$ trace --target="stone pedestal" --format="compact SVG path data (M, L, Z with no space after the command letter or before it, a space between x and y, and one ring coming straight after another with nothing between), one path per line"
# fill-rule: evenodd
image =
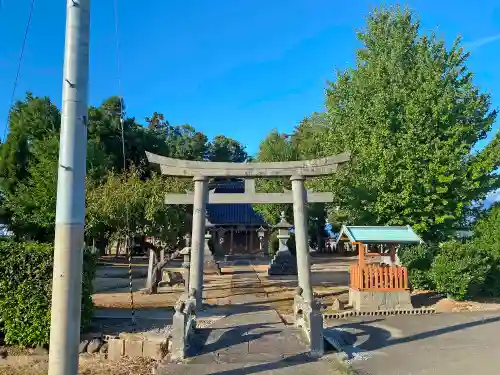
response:
M172 322L172 334L171 359L175 361L184 359L186 355L186 351L189 346L189 342L195 331L196 325L196 291L192 289L189 296L181 296L174 307L175 311Z
M286 250L281 250L277 252L271 261L268 268L268 275L297 275L297 267L296 260L287 248Z
M412 309L411 298L410 291L363 291L353 288L349 288L349 305L352 306L354 310L363 312L367 311L371 311Z
M221 274L221 270L218 263L216 262L212 253L210 250L209 245L208 243L211 238L211 234L209 233L208 232L205 236L204 257L204 273L215 273L219 275Z
M298 287L294 299L294 308L295 326L302 329L303 334L308 342L310 350L310 356L318 358L324 355L323 322L323 318L319 304L316 300L310 301L304 300L302 293L303 293L302 288Z

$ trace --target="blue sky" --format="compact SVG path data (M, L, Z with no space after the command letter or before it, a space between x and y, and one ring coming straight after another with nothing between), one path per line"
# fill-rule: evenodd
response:
M304 117L323 108L325 81L333 77L334 69L353 65L356 43L355 30L363 25L366 12L381 2L358 0L345 1L325 0L178 0L160 1L144 0L139 2L119 0L121 78L127 113L141 121L154 111L163 112L172 124L188 123L211 137L222 133L244 143L251 154L257 150L259 141L273 128L288 133ZM474 52L468 64L475 74L477 84L492 94L494 107L500 107L500 3L493 0L482 0L475 5L470 1L434 1L422 0L404 2L421 15L423 29L435 29L450 42L459 34ZM65 1L37 0L16 96L22 98L28 89L36 95L48 95L60 106L65 18ZM118 93L113 6L113 0L94 0L91 21L90 104L97 105L105 98ZM3 134L17 63L31 0L1 0L0 19L0 134Z

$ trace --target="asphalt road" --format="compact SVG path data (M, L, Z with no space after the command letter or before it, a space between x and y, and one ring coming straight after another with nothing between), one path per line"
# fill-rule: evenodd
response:
M483 312L481 313L454 313L414 316L375 317L337 322L337 328L342 330L344 340L353 345L348 349L352 368L360 375L426 375L430 374L451 375L500 375L500 312Z

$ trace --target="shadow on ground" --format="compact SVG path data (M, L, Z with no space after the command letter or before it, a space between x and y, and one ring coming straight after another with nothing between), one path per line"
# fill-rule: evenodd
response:
M358 337L367 335L368 339L355 348L365 351L374 351L400 344L424 340L433 337L474 327L493 323L500 322L500 316L497 316L488 318L464 323L427 331L403 337L394 337L390 331L381 327L378 323L382 323L386 319L376 319L367 321L352 323L341 324L334 327L335 330L340 330L340 334L343 340L346 345L352 345L356 343ZM352 333L348 331L344 331L344 329L349 329L358 331L359 333ZM407 317L410 319L419 319L416 317Z

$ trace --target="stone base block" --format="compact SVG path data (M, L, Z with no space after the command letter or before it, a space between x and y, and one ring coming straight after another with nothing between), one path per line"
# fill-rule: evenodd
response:
M374 311L385 310L408 309L412 309L413 307L411 303L411 296L409 291L361 291L353 288L349 288L349 304L357 311Z
M126 356L131 358L138 357L142 357L143 355L143 341L137 340L126 340L125 343L125 351L124 351Z
M148 358L150 358L158 361L163 359L168 351L168 343L164 342L152 341L145 341L143 344L143 357Z
M120 360L121 358L124 354L124 344L125 340L121 339L110 339L108 342L108 359L113 360L113 361Z
M297 275L297 262L295 257L293 257L289 251L278 251L272 260L268 268L268 275Z
M222 273L221 269L218 263L214 261L207 261L205 262L204 263L204 269L203 269L205 274L214 274L221 275Z
M108 342L108 359L113 360L119 360L124 356L134 358L139 357L150 358L156 360L162 360L169 350L170 341L166 338L147 340L139 334L125 334L120 338L110 338Z

